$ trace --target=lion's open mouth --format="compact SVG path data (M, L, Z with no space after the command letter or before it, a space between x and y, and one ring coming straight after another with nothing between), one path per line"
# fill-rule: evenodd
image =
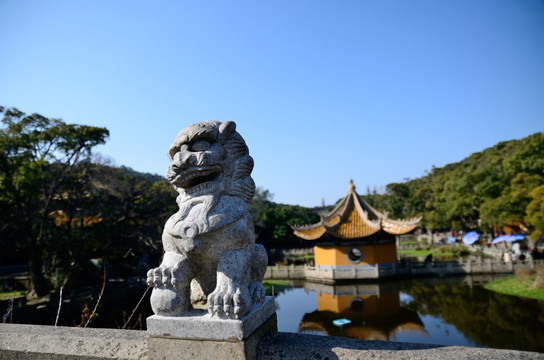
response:
M221 168L218 164L214 166L197 167L186 170L179 174L174 181L176 185L186 190L192 189L192 188L204 186L206 183L210 183L217 179L221 172Z

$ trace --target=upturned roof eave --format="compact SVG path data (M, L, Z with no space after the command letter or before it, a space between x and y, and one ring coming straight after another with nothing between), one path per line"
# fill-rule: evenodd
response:
M352 195L354 199L354 206L356 210L358 215L364 223L368 226L372 228L378 228L377 232L381 227L381 222L382 218L378 216L376 220L371 220L369 216L369 212L368 211L364 209L364 205L369 205L361 199L360 198L354 191ZM375 215L377 214L372 214Z
M382 231L392 235L398 235L405 234L415 229L423 217L404 220L397 220L389 219L387 215L377 210L370 205L361 197L356 192L352 180L349 185L347 195L343 198L329 214L322 216L319 223L309 225L291 226L296 236L306 240L316 240L325 234L335 232L343 223L350 214L353 208L363 223L373 230L372 234Z
M331 221L333 219L338 216L343 220L343 216L347 210L345 209L349 207L350 195L348 191L348 195L345 196L336 206L330 213L324 216L323 215L322 221L323 223L327 223Z

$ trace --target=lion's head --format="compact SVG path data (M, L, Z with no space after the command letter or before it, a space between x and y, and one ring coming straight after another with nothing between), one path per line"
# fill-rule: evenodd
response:
M255 191L255 184L250 175L253 168L253 160L243 139L236 130L236 124L232 122L205 121L193 124L182 130L177 136L174 142L168 151L168 156L171 162L167 172L167 178L179 193L182 200L188 198L193 198L206 195L217 195L221 194L240 197L247 203L252 199Z

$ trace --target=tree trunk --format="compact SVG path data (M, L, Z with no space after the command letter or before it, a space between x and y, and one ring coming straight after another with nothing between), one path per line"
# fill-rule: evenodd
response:
M44 296L48 293L49 288L48 283L43 273L42 267L43 265L42 252L39 246L36 242L31 239L27 240L28 248L28 254L30 273L31 280L29 290L26 296L28 300L29 299L35 299Z

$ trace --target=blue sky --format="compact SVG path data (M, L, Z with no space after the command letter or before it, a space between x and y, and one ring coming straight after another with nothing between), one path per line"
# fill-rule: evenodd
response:
M66 122L108 127L111 135L106 145L95 149L115 162L145 172L164 174L168 165L166 151L182 127L203 120L235 121L255 160L254 181L274 194L274 201L309 206L333 203L345 194L351 178L362 195L368 187L382 190L389 183L422 176L433 166L442 167L505 140L519 139L544 129L544 2L535 0L347 1L296 0L252 1L71 1L0 0L0 105L62 119Z

